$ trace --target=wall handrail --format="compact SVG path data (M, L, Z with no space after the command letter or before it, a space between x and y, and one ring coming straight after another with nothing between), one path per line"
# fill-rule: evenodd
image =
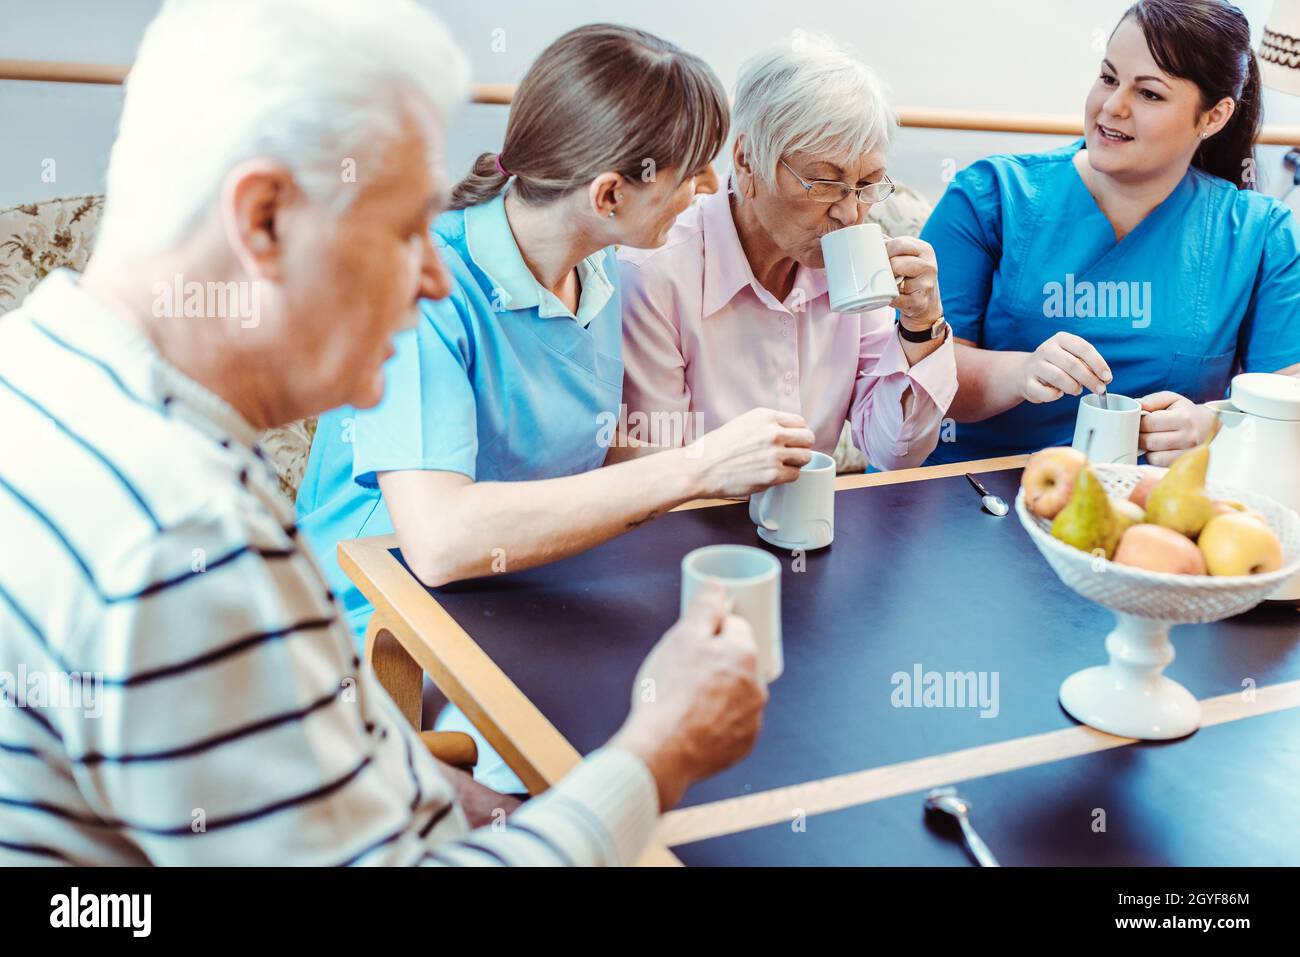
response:
M1082 120L1075 114L1049 114L921 107L897 107L901 126L913 128L1075 136L1082 135ZM14 59L0 59L0 80L101 84L121 84L129 71L129 65ZM473 84L472 101L479 104L509 105L515 91L515 84L498 83L494 84ZM1300 126L1270 124L1263 127L1258 143L1262 145L1300 145Z

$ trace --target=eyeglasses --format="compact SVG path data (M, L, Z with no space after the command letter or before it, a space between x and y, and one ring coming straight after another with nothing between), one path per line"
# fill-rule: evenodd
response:
M840 202L851 193L856 194L858 204L870 204L882 201L890 196L895 190L895 186L888 176L882 174L881 181L858 187L851 186L843 182L823 180L805 180L783 160L779 161L799 182L806 192L806 197L815 202L831 204Z

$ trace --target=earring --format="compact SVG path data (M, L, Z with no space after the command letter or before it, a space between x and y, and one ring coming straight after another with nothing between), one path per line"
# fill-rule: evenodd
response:
M608 213L609 218L613 218L615 216L615 212L616 211L612 210Z
M1200 139L1204 140L1208 138L1209 133L1204 131L1199 134L1200 135Z

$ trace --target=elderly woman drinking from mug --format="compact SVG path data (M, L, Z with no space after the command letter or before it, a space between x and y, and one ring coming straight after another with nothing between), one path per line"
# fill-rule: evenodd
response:
M864 64L820 37L763 53L743 66L735 98L730 189L704 198L677 220L666 244L654 249L622 249L619 254L624 290L624 396L629 422L689 422L674 435L652 434L648 446L676 445L760 405L803 416L815 436L814 449L832 453L847 419L857 446L880 468L918 466L936 446L942 419L957 389L954 348L944 320L934 253L929 244L913 238L889 238L886 247L900 293L888 304L856 315L832 309L820 239L829 232L861 223L868 209L894 191L884 167L893 116L876 75ZM622 441L607 462L641 451Z

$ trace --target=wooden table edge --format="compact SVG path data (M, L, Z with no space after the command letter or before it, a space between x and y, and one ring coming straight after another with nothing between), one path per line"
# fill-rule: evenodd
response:
M964 462L872 473L849 473L838 475L836 479L836 492L854 489L937 479L1011 469L1022 468L1030 456L1025 454ZM679 506L673 511L680 511L719 506L741 504L743 500L715 499L699 499Z
M1142 743L1139 739L1116 736L1080 723L1067 727L834 775L821 779L757 791L669 811L662 817L657 839L666 846L674 847L792 821L794 813L806 818L855 807L939 786L956 784ZM1257 688L1249 697L1238 690L1200 700L1203 711L1201 729L1283 711L1300 709L1300 679Z
M391 554L389 536L340 542L338 551L340 566L374 605L374 622L389 631L411 658L464 713L533 794L539 794L564 776L580 762L582 756L408 571ZM637 866L681 866L680 861L663 845L653 841L637 859Z
M374 606L375 624L387 629L451 702L458 706L532 793L539 794L570 771L582 756L444 608L389 552L398 545L394 534L341 541L338 546L339 566ZM1022 455L866 474L848 474L837 477L836 490L841 491L1022 467L1028 456ZM664 845L655 843L637 861L643 865L680 866L680 862ZM675 511L735 504L734 500L689 501Z

